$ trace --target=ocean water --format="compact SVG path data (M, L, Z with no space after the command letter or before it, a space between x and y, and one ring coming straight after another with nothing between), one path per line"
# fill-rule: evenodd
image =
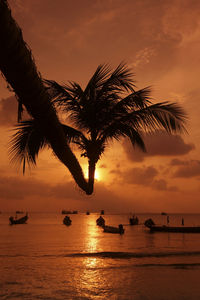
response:
M47 300L70 299L96 299L127 300L131 299L138 300L163 300L184 299L193 300L200 299L200 234L168 233L151 233L143 225L144 221L150 217L157 223L166 225L166 217L159 214L137 214L141 224L137 226L127 225L130 215L105 214L106 225L113 225L124 224L125 231L124 235L104 233L102 229L95 224L99 215L94 213L88 215L84 214L70 215L73 224L68 227L61 223L65 215L45 213L30 213L28 224L11 226L7 224L10 214L2 213L0 217L0 299L43 299ZM186 225L200 225L200 215L196 214L190 215L170 215L170 225L179 225L183 216Z

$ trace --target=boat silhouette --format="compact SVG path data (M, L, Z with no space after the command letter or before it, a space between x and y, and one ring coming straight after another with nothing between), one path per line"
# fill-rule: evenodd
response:
M26 215L20 218L14 218L12 215L9 219L10 225L22 224L26 224L26 223L28 219L28 213L26 213Z

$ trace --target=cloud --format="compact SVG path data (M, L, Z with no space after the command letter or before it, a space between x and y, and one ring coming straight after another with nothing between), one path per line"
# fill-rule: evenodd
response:
M50 190L48 185L35 179L28 179L24 177L23 178L19 177L9 176L2 176L1 174L0 179L0 194L1 199L22 200L30 196L50 196Z
M95 189L93 195L89 196L85 195L85 193L79 189L77 185L72 181L63 180L61 183L52 185L52 184L44 182L32 177L20 176L17 177L0 175L0 192L1 208L6 207L11 210L16 210L18 206L26 208L26 210L36 210L51 211L60 210L63 208L84 210L99 211L102 209L109 211L114 211L113 208L118 209L124 208L120 197L110 190L106 185L101 182L95 182Z
M130 67L133 67L135 69L137 67L141 67L142 65L142 67L150 62L151 58L151 57L156 55L156 51L151 46L150 48L146 47L143 49L138 51L138 53L137 53L134 61L131 65L130 63Z
M157 169L152 166L147 167L144 166L140 168L132 168L124 172L121 172L120 175L123 179L123 181L129 184L144 186L145 187L149 187L155 190L177 191L177 187L173 186L168 186L168 184L166 180L162 179L157 179L157 176L159 176L159 173Z
M169 156L184 155L188 153L196 147L192 144L189 144L185 143L181 136L175 135L170 135L166 133L161 131L157 131L157 133L153 134L146 134L144 137L144 141L146 146L147 152L145 153L136 148L134 150L131 144L128 140L124 140L123 145L126 154L128 159L132 161L140 162L143 161L146 157L155 156Z
M185 165L185 161L183 161L179 159L172 159L170 163L171 166L184 165Z
M136 168L132 168L125 172L124 172L123 176L126 183L144 185L150 185L155 177L158 173L158 172L154 167L150 166L148 167Z
M200 176L200 161L198 160L183 161L179 160L172 160L171 163L172 166L178 166L176 170L173 174L173 177L183 178L187 178L198 177Z
M156 190L163 191L171 191L173 192L178 191L178 187L174 186L168 186L167 182L165 181L167 180L161 179L157 180L154 180L152 183L152 188Z
M199 13L200 5L199 1L190 1L184 0L182 1L174 0L172 5L168 5L162 22L163 28L163 32L167 35L173 39L176 39L180 41L180 46L183 46L183 44L188 43L194 41L199 38L200 25L199 20ZM181 14L181 19L180 17Z

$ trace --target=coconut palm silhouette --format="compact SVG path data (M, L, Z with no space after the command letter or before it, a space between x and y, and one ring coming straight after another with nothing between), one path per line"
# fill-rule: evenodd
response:
M142 151L146 151L142 135L143 132L152 132L158 129L166 130L169 134L185 131L185 125L186 115L184 111L178 104L166 102L153 104L150 98L150 89L149 87L136 91L133 79L133 74L126 64L120 63L116 69L112 70L106 65L99 65L84 90L77 82L69 82L65 85L61 85L52 80L46 80L44 81L52 103L57 111L60 109L65 114L69 125L62 125L65 136L67 142L76 144L81 152L81 156L88 158L88 188L87 190L90 195L93 191L95 168L98 161L104 152L108 143L112 140L118 140L124 137L129 138L133 146L138 146ZM40 123L35 119L22 122L18 125L17 131L12 140L12 145L11 152L15 160L26 161L29 163L36 163L36 158L40 149L49 145L48 140L43 131L40 130Z
M22 32L12 16L6 0L0 0L0 69L8 84L15 93L19 103L19 117L23 107L25 107L28 112L40 128L43 135L57 157L70 171L79 187L87 193L88 184L84 177L83 173L78 161L72 152L65 138L63 129L59 121L55 110L50 100L50 97L43 83L39 72L38 72L30 49L23 39ZM37 147L32 142L32 148Z

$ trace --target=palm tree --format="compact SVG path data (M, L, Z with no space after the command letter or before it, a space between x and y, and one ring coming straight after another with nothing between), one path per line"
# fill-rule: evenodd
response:
M83 174L82 170L75 156L72 152L65 138L63 129L59 121L55 110L50 100L50 97L47 90L44 86L43 82L34 62L31 51L23 39L22 32L12 16L6 0L0 0L0 69L8 84L13 90L15 93L19 103L19 116L22 108L24 106L30 115L40 127L41 132L57 157L70 171L79 187L88 193L87 188L88 186Z
M98 161L105 150L108 143L113 139L118 140L122 137L128 137L133 146L138 146L142 151L146 151L142 136L142 132L146 131L151 132L160 129L166 130L170 134L184 131L186 116L182 108L175 103L166 102L153 104L149 97L150 93L150 88L146 88L136 91L133 80L133 75L130 69L125 64L121 63L113 72L107 65L99 65L97 69L84 90L76 82L70 82L66 85L60 85L54 81L50 80L44 80L47 88L56 109L60 109L65 113L68 120L72 126L62 124L65 134L66 140L77 145L81 152L81 156L87 157L88 161L88 190L90 194L93 191L95 168ZM12 141L12 153L14 158L26 159L34 163L40 149L47 145L44 134L40 132L40 124L35 120L23 121L18 127L18 130Z

